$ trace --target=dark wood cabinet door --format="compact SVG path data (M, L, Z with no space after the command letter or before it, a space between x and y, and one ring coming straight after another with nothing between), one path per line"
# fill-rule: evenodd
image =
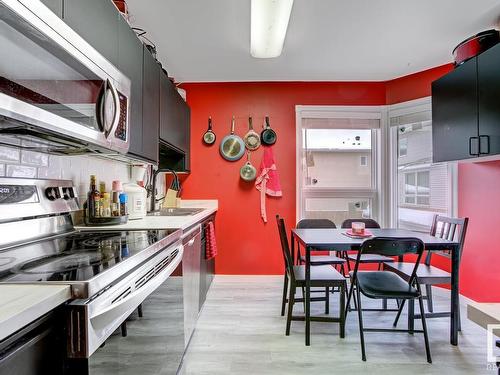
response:
M177 91L176 87L168 78L165 74L161 74L161 93L160 116L160 137L163 141L168 143L185 152L185 166L186 171L190 169L189 162L190 140L190 108Z
M53 11L57 16L61 18L63 17L62 13L63 9L63 0L42 0L40 1Z
M478 56L478 76L479 98L479 132L480 152L481 156L500 154L500 45L498 45Z
M129 153L133 154L141 157L143 152L143 112L143 45L126 21L122 18L119 22L118 67L131 81L131 94L129 100Z
M478 125L477 59L474 58L465 63L443 77L433 82L432 87L433 149L433 162L451 161L476 157L479 152Z
M118 65L118 29L119 25L118 21L121 16L111 0L64 0L63 17L66 23L114 65Z
M157 163L159 154L159 132L160 110L160 67L149 51L144 46L143 51L143 90L142 127L143 149L142 156Z

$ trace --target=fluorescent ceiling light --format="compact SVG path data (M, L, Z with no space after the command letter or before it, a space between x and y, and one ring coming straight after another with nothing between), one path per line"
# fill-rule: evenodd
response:
M251 56L258 58L271 58L278 57L282 51L292 8L293 4L293 0L251 0Z

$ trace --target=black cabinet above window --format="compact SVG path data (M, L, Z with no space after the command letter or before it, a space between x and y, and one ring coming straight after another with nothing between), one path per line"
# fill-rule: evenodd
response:
M433 82L432 87L433 137L433 162L440 162L473 159L480 157L488 157L488 159L496 159L500 154L500 44L469 60L441 78Z

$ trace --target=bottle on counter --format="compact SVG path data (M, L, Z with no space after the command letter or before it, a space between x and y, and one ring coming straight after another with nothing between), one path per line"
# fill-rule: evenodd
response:
M127 207L128 197L126 193L122 193L119 195L120 209L120 216L124 216L128 215L128 211Z
M98 217L100 210L100 193L96 187L96 176L91 174L90 179L90 186L89 191L87 195L87 203L88 217Z
M111 217L111 204L110 193L106 192L105 192L101 194L103 197L101 199L102 204L101 205L102 209L101 210L101 216L104 217Z
M116 180L112 182L111 204L111 215L114 216L121 216L120 213L120 202L119 198L120 194L123 190L121 182L118 180Z
M106 191L106 187L105 182L100 182L99 184L100 200L99 209L100 207L99 216L103 217L104 215L103 210L104 198L104 194Z

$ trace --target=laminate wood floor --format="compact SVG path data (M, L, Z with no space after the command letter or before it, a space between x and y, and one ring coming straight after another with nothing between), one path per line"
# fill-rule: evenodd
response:
M184 360L181 373L186 375L225 374L368 374L372 375L423 374L449 375L454 374L496 374L495 370L488 366L486 358L486 331L466 319L465 301L462 301L462 331L459 335L459 347L449 345L449 319L428 319L428 325L433 364L426 363L422 334L409 335L405 333L366 333L367 363L361 360L358 325L356 312L349 312L345 340L338 337L339 326L335 323L311 322L311 347L304 346L304 322L292 322L291 335L285 337L285 318L280 316L280 306L283 278L275 276L217 276L212 285ZM364 312L365 326L391 328L395 312ZM435 287L435 311L442 311L449 308L449 292ZM321 315L324 307L323 302L313 302L311 313ZM338 293L330 299L331 313L338 314ZM380 307L380 301L371 301L364 299L364 307ZM303 313L302 304L296 304L295 314ZM406 323L406 311L402 316L400 325ZM421 326L417 320L416 328Z

